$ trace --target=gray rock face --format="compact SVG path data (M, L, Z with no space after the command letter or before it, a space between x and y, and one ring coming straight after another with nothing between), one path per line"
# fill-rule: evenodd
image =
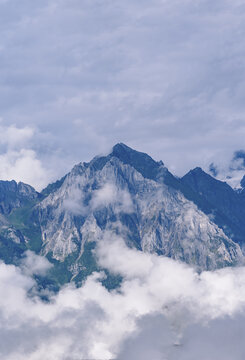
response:
M45 279L40 279L40 286L50 286L55 288L74 279L79 286L87 275L98 268L93 255L94 246L105 236L117 235L123 238L127 245L143 251L167 256L187 263L200 270L209 270L243 263L244 259L241 248L245 242L245 231L243 234L245 204L244 190L237 192L224 183L217 181L199 169L194 170L181 179L175 178L162 163L154 161L149 155L135 151L123 144L117 144L109 155L94 158L91 162L77 164L71 172L56 182L50 185L39 194L31 186L13 181L0 181L0 258L6 262L17 264L25 251L30 249L47 257L55 265ZM117 286L119 280L109 274L107 287Z
M243 261L243 257L240 247L234 242L203 212L191 201L187 199L178 187L179 182L164 166L162 162L156 162L146 154L140 153L127 147L123 144L118 144L113 149L112 153L105 157L97 157L89 163L80 163L66 176L58 188L53 191L42 201L37 205L35 210L38 214L43 242L42 255L50 254L55 259L63 263L69 256L74 256L73 269L78 267L74 265L82 258L86 244L92 243L100 240L105 231L110 231L124 238L129 246L135 246L144 251L153 252L174 258L195 266L200 270L213 269L230 265L234 265Z
M244 191L245 188L245 176L244 176L241 181L241 186Z
M14 181L0 181L0 259L7 263L17 263L19 258L20 258L27 247L27 239L20 229L27 228L27 224L23 224L23 214L25 213L24 209L31 206L38 201L39 195L31 186L20 182L18 184ZM30 238L32 238L32 233L29 228ZM15 211L20 213L13 215Z
M213 217L213 221L217 223L225 232L228 236L241 245L243 245L245 238L245 199L242 191L235 191L225 182L220 181L207 174L201 168L197 168L192 170L181 179L183 183L191 188L195 193L209 205L208 213L211 211Z
M13 180L11 181L0 181L0 213L5 215L9 215L13 209L19 208L26 205L30 201L38 198L38 194L33 187L30 186L21 182L17 183Z

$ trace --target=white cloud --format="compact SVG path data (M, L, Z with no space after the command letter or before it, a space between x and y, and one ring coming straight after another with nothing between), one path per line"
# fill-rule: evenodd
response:
M21 261L21 268L25 275L30 275L28 276L35 275L45 275L49 269L53 266L45 257L36 255L35 253L29 250L28 250L24 253L24 257Z
M17 182L21 181L28 184L33 185L37 190L41 190L47 183L49 176L48 172L43 166L40 160L36 157L36 153L32 150L28 149L22 149L18 151L8 151L0 155L0 180L16 180Z
M37 190L41 190L45 186L52 177L52 173L51 169L39 159L37 153L33 148L34 139L40 135L34 130L36 129L29 127L17 127L14 125L6 126L8 125L0 125L0 131L1 135L0 142L0 180L16 180L17 182L21 181L34 186Z
M116 358L125 360L135 358L136 354L143 360L153 356L156 360L165 358L169 360L185 359L192 360L199 354L201 359L229 359L228 355L234 351L233 360L242 360L241 354L245 351L243 338L232 334L232 329L237 332L244 327L245 292L245 268L232 268L198 274L184 264L157 255L147 254L126 247L122 240L108 233L96 251L99 263L111 271L125 276L120 289L108 292L100 282L101 274L95 273L88 278L80 289L70 285L65 286L57 295L52 295L50 303L43 303L37 296L30 298L30 289L36 284L27 274L16 267L0 263L0 292L5 295L0 298L0 355L3 360L21 359L40 360L48 353L50 360L103 359ZM34 256L27 254L30 272L36 272L37 268L33 264ZM46 269L46 264L42 263L37 269ZM224 338L225 344L218 346ZM236 349L232 350L235 342ZM179 343L184 346L175 346Z
M115 142L122 141L163 161L180 176L191 167L208 165L216 157L228 158L238 148L243 148L245 131L244 124L245 109L243 100L244 88L244 21L245 15L243 3L239 0L229 1L143 1L105 2L103 7L99 1L93 2L72 0L67 3L61 0L36 2L25 0L21 4L16 0L0 3L1 27L0 95L1 115L7 122L21 128L29 128L35 125L47 138L39 138L33 149L42 163L50 163L58 178L76 162L89 160L92 156L111 147Z
M6 144L11 148L19 148L19 147L24 145L25 146L27 141L28 141L33 137L34 133L34 129L30 127L18 128L14 125L9 125L11 126L0 126L1 137L0 142L2 144Z
M131 197L129 193L126 189L122 189L118 188L115 184L111 183L105 183L102 187L96 190L92 191L92 195L91 199L86 206L84 202L85 196L83 191L78 184L72 184L66 192L65 197L62 208L72 214L77 215L86 215L91 212L101 209L105 207L112 206L114 213L122 212L127 213L131 213L133 210L133 203Z
M94 210L110 205L114 208L115 212L119 212L121 211L127 213L131 213L133 210L133 203L131 197L129 193L126 189L122 189L118 188L115 184L111 183L106 183L103 187L93 192L93 196L90 202L91 209Z
M229 184L232 188L237 189L241 188L241 184L240 184L242 179L245 174L245 169L243 159L240 158L236 159L234 157L235 154L233 154L233 158L229 157L225 159L220 158L214 159L214 163L211 164L215 167L216 175L215 173L216 178ZM209 171L210 173L210 169L209 167ZM212 173L211 171L211 175L213 175Z
M66 197L63 203L62 209L71 213L75 215L85 215L87 212L86 206L83 205L84 196L83 192L78 187L74 187L72 185L69 189L69 193L66 194Z

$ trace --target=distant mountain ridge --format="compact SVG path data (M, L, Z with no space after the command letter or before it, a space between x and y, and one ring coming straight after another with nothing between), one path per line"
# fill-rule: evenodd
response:
M181 180L192 188L192 190L199 194L209 203L212 208L212 213L214 217L214 220L226 233L230 237L236 242L243 246L245 233L245 199L242 193L235 191L226 183L216 179L206 173L200 168L196 168L185 175ZM218 216L223 217L223 223L219 221Z
M98 241L107 233L115 234L122 237L130 247L135 247L143 251L152 252L185 262L201 271L242 264L244 260L242 252L245 242L245 197L242 191L238 193L228 185L207 174L200 168L196 168L180 179L172 175L162 162L156 162L148 155L132 149L124 144L120 143L113 147L111 153L106 156L97 156L88 163L79 163L68 174L39 193L27 184L0 181L0 258L9 263L17 263L26 249L30 249L41 255L46 256L54 265L49 278L44 280L60 284L73 280L78 284L97 267L93 254L93 249ZM111 277L109 286L113 286L113 279Z

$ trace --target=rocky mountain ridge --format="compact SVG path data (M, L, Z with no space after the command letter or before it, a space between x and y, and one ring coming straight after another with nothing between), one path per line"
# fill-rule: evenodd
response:
M93 255L93 249L98 241L106 234L115 234L123 238L129 247L135 247L143 251L152 252L185 262L201 271L242 264L244 260L242 252L245 236L245 225L243 220L245 213L244 197L235 191L228 185L213 178L198 168L193 170L180 179L171 174L161 161L156 163L149 155L134 150L121 143L114 146L112 152L106 156L95 157L91 162L78 164L64 178L49 186L40 194L27 185L12 183L7 185L16 190L16 198L8 209L7 204L1 214L2 218L0 229L0 256L4 261L17 262L27 248L47 257L54 265L52 277L60 284L74 279L78 284L97 267ZM6 190L0 184L0 206Z

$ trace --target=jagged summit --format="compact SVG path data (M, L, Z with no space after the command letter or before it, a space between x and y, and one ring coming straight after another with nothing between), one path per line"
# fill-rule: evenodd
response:
M204 170L200 167L196 167L188 172L191 172L189 173L200 174L204 174L205 173L206 174Z
M124 164L127 164L132 166L138 171L145 177L150 179L154 179L159 168L159 166L161 166L164 164L161 162L157 162L151 158L148 154L141 152L135 150L122 143L119 143L114 146L110 155L108 156L110 157L114 156L121 160Z
M207 173L200 167L195 167L195 168L190 170L188 173L183 176L183 178L187 176L196 176L200 177L198 176L207 177L205 178L210 179L217 180L215 179L211 176L211 175Z
M19 258L25 249L29 248L49 258L54 264L53 277L62 283L72 279L79 283L96 269L96 263L93 257L93 249L101 238L107 234L115 234L124 239L127 245L148 252L152 252L183 261L202 270L207 270L239 264L244 260L239 243L243 247L245 236L245 211L243 194L236 192L224 182L218 181L198 167L192 170L182 178L177 178L169 172L162 162L157 162L145 153L137 151L122 143L117 143L109 154L95 157L90 162L77 164L71 171L61 179L50 185L39 194L32 188L25 184L13 182L0 182L0 236L0 258L12 262Z
M181 180L184 184L189 186L196 194L198 194L210 205L209 212L215 214L219 214L219 216L214 219L226 232L230 236L239 243L243 243L245 239L245 221L244 223L245 213L244 198L239 193L235 191L225 182L216 179L206 173L201 168L197 168L187 173Z
M84 162L77 165L73 168L73 172L81 173L83 167L87 168L89 167L96 171L100 171L111 159L115 157L120 160L124 164L126 164L131 166L143 175L143 177L150 179L155 179L158 173L160 167L163 167L164 165L162 161L157 162L151 158L148 154L141 152L135 150L123 143L119 143L114 145L111 152L105 156L97 156L92 159L89 163Z
M51 255L56 261L63 262L70 257L77 260L68 269L75 276L83 276L84 259L87 249L103 237L104 232L112 232L122 237L128 245L146 251L153 252L184 261L201 269L212 269L237 263L242 256L240 248L230 239L194 204L195 192L185 185L165 168L162 162L155 161L148 155L130 148L124 144L120 143L115 145L110 153L105 156L97 156L88 163L80 163L65 177L64 181L57 184L53 187L52 194L39 203L36 208L41 231L42 255Z
M119 154L121 152L129 152L129 153L133 151L137 151L133 149L127 145L121 142L116 144L115 144L112 149L112 153L116 153L118 150Z
M200 191L199 186L204 184L202 183L206 183L206 187L216 188L216 187L220 188L221 187L227 191L229 191L233 192L232 188L225 182L216 179L209 174L204 171L201 167L196 167L188 172L187 174L183 176L181 180L185 183L186 183L192 187L198 192Z

